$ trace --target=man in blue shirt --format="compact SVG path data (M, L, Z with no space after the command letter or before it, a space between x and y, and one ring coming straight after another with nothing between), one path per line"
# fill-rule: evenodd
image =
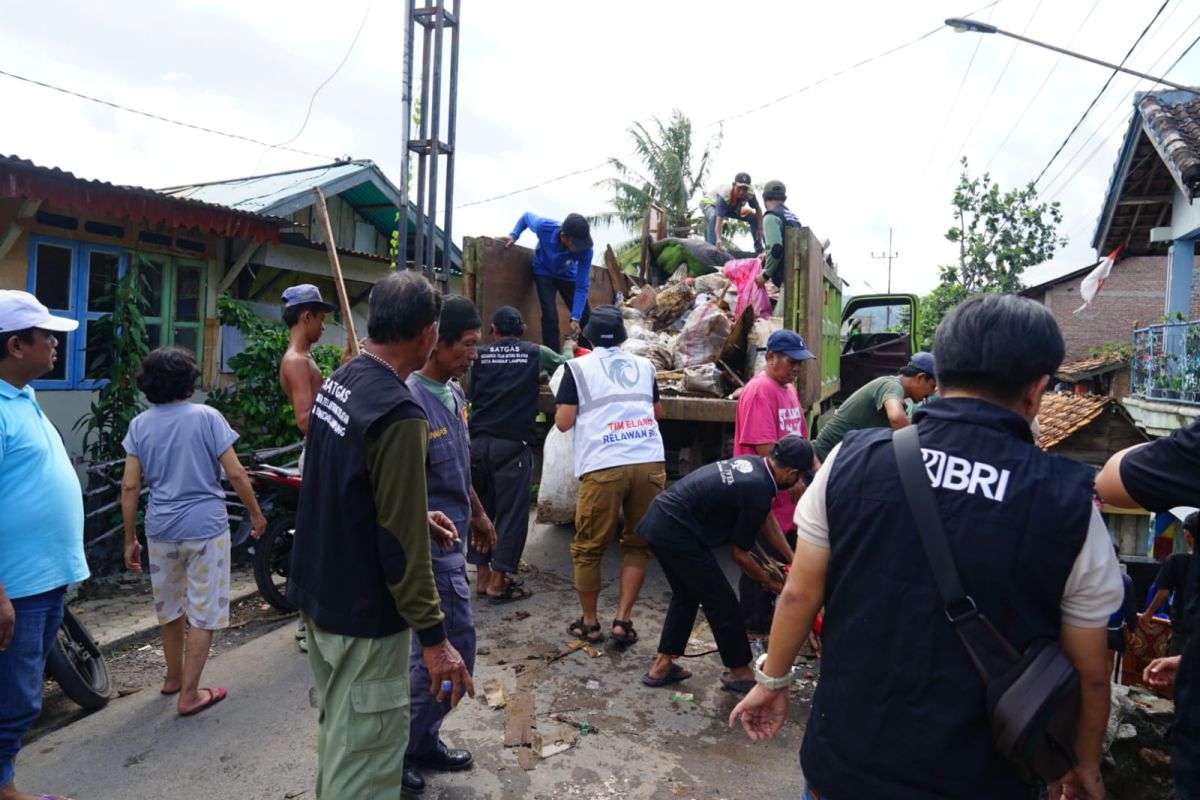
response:
M518 221L510 235L502 238L506 247L515 243L526 229L532 230L538 239L533 258L532 271L541 309L542 343L555 351L561 347L558 324L557 295L561 296L570 311L570 327L576 339L590 318L588 299L593 248L588 221L578 213L570 213L561 223L526 212Z
M48 652L54 646L63 614L63 596L67 585L87 579L89 573L82 548L83 509L81 488L59 433L41 411L30 383L53 369L58 343L57 334L76 330L78 322L54 316L32 295L21 291L0 291L0 483L7 487L0 523L0 688L0 798L26 797L16 790L14 761L24 735L41 713L42 677Z

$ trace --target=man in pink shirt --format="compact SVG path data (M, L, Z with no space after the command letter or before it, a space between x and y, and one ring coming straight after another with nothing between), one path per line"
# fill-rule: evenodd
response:
M767 365L765 371L748 382L738 400L734 436L734 455L767 455L778 440L791 433L808 438L807 424L794 384L799 375L803 362L814 358L799 334L789 330L778 330L769 337L767 345ZM739 596L743 620L753 647L765 648L774 612L775 596L760 584L743 576L739 581ZM795 524L793 520L796 503L807 482L803 480L791 489L779 492L772 504L772 512L789 541L794 541ZM779 561L784 558L761 538L759 543L767 554Z

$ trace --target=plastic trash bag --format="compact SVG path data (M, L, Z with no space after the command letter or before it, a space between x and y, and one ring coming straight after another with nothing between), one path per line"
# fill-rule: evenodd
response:
M674 345L674 368L678 370L713 362L717 359L731 331L731 322L717 302L712 301L692 310L683 324L683 328Z
M565 433L552 424L543 445L543 457L541 478L538 491L537 522L544 524L574 524L579 491L579 481L575 475L574 450L574 429ZM556 370L550 381L550 390L556 394L566 367L565 363Z
M757 258L731 260L723 266L723 273L734 285L738 292L736 305L733 316L740 319L743 309L749 306L753 308L757 317L771 317L772 304L765 287L757 285L756 279L762 274L762 262Z

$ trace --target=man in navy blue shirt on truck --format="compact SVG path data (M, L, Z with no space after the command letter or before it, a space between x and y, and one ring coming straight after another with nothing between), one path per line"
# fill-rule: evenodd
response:
M561 223L526 212L520 218L510 234L502 239L507 247L515 243L526 229L532 230L538 239L531 265L541 311L542 344L557 351L561 346L558 323L557 296L561 296L570 311L570 326L575 338L579 337L582 328L589 321L590 309L587 301L593 252L593 243L588 222L581 214L570 213Z

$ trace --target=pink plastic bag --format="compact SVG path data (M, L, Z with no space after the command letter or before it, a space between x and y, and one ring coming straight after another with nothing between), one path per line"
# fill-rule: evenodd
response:
M731 260L723 266L723 273L734 285L738 292L734 318L738 319L747 306L753 307L757 317L767 317L771 315L772 305L765 287L758 285L755 279L762 274L762 262L757 258Z

